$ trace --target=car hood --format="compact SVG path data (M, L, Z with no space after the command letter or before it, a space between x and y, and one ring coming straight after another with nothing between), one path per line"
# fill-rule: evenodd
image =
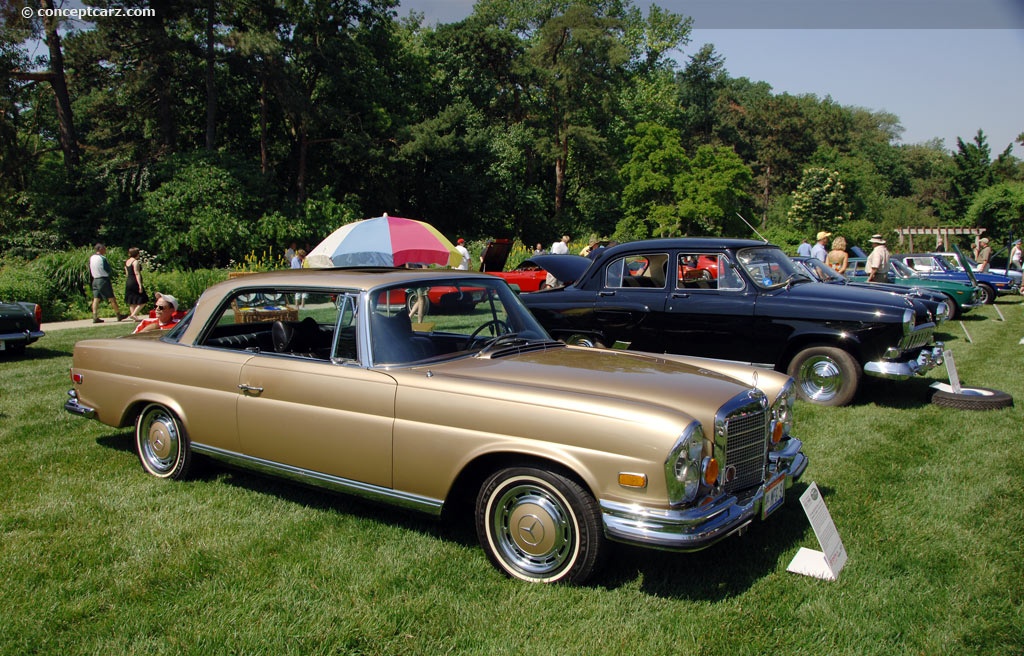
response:
M768 292L758 300L755 314L766 316L791 315L790 305L799 306L799 316L805 319L820 320L838 319L837 309L843 311L848 319L858 317L860 321L875 322L882 320L890 322L900 322L906 309L914 310L918 323L927 322L929 313L925 304L903 295L893 294L883 290L847 285L831 285L803 282L791 286L788 290L782 288Z
M680 412L707 423L722 404L739 394L750 390L751 386L741 381L695 364L675 361L650 354L592 349L581 347L559 347L493 358L468 358L430 367L432 385L442 384L444 380L482 396L522 402L531 405L562 405L568 402L577 410L589 409L594 414L621 417L623 412L636 413L639 420L651 415L652 406L657 406L676 417Z
M549 272L557 279L567 284L579 280L583 274L593 262L588 258L576 255L549 255L534 256L524 262L533 264Z

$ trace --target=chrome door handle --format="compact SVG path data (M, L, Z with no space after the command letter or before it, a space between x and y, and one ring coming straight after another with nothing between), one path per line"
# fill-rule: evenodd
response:
M251 386L246 384L239 384L238 389L245 393L253 393L257 395L262 393L264 390L264 388L255 386Z

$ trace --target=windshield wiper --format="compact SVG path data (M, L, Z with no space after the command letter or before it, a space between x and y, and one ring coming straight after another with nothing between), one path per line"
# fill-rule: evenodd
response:
M805 275L798 272L794 272L787 278L784 284L788 291L795 282L806 281L810 281L811 279Z

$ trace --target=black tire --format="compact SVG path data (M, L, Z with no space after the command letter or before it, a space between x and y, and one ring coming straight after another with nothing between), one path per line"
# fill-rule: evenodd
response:
M486 480L477 496L475 518L478 538L490 561L507 576L530 582L582 584L601 566L607 550L599 506L595 498L576 482L562 475L547 470L527 467L517 467L497 471Z
M188 438L180 422L173 412L161 405L155 403L147 406L139 415L136 422L136 446L138 455L143 468L148 473L159 478L180 480L187 477L191 467L191 450Z
M574 334L564 340L566 344L594 348L598 348L602 349L606 347L605 343L600 339L591 335L578 334Z
M953 320L957 318L960 314L959 308L953 298L946 294L946 303L949 309L948 320Z
M932 395L932 403L942 407L964 410L991 410L1014 406L1012 396L1004 392L986 388L963 388L960 394L938 390Z
M979 299L982 304L994 304L996 297L996 293L993 287L985 283L981 283L978 285L979 291Z
M795 379L799 398L821 406L843 406L849 404L855 396L859 387L862 370L855 358L846 351L837 347L821 346L813 346L800 351L791 361L786 372Z

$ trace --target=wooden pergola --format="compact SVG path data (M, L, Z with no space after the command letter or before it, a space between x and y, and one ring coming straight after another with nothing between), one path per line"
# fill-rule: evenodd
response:
M949 227L917 228L900 227L894 231L898 233L901 250L905 239L907 243L906 252L915 252L914 243L914 236L931 236L930 240L925 239L926 244L921 247L925 250L933 250L950 251L949 236L971 235L976 242L987 229L985 228Z

